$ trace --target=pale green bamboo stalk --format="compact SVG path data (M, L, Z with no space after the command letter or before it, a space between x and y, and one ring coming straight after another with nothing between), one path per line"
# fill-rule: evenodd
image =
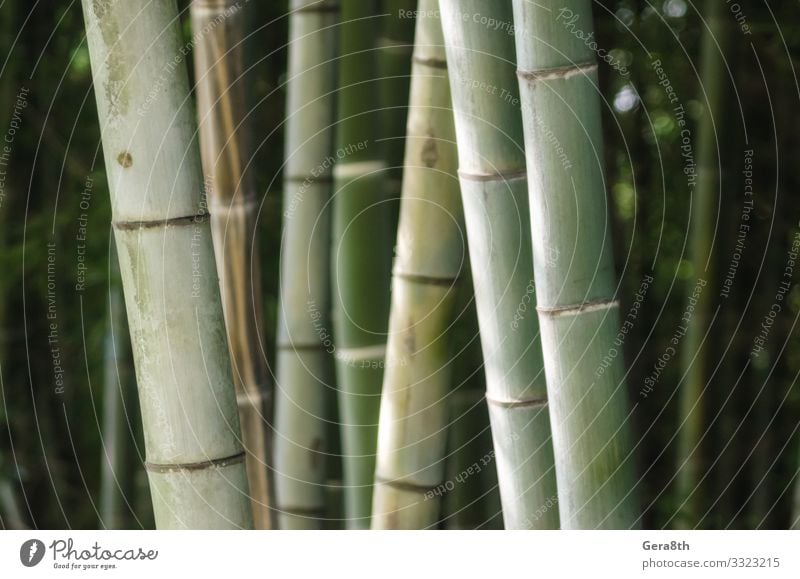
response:
M381 148L376 142L376 126L380 118L377 95L379 83L375 73L374 28L380 23L375 17L373 2L362 0L341 0L340 50L337 99L336 154L337 161L333 171L334 182L332 267L333 273L333 322L337 379L342 436L345 507L348 529L369 528L380 400L389 307L389 288L392 246L395 233L391 226L391 208L385 188L385 167Z
M724 105L727 71L724 58L730 36L729 26L725 23L730 16L723 2L710 2L708 6L702 42L700 67L701 91L705 98L706 109L699 123L697 157L697 181L692 197L690 241L690 254L694 275L705 280L708 286L713 285L714 269L711 253L714 243L715 217L720 185L719 173L720 169L717 142L720 128L725 124L720 111ZM688 326L682 354L682 368L685 379L680 389L676 492L680 513L678 525L693 528L704 511L704 498L699 486L704 474L705 463L701 440L707 427L704 394L709 378L709 339L707 335L712 311L713 292L706 288L697 299L691 322ZM694 289L694 283L688 289L690 297Z
M244 169L250 161L249 136L247 132L245 86L243 74L243 50L245 18L248 12L240 0L192 0L191 6L201 154L228 340L240 417L255 529L271 528L268 471L269 430L266 425L270 409L266 364L259 338L261 320L260 261L256 235L258 202L251 172Z
M108 319L104 345L104 382L103 405L103 450L100 479L100 517L102 527L106 529L124 529L129 521L130 505L133 496L132 440L129 436L129 422L133 412L132 398L135 394L135 383L130 372L130 343L119 276L119 266L116 252L112 246L110 261Z
M528 2L514 0L514 22L528 170L537 303L552 421L561 527L567 529L626 528L637 526L639 514L622 354L601 373L601 361L613 346L620 329L616 285L602 166L602 136L595 56L585 42L569 28L573 25L588 34L593 32L590 0Z
M432 17L417 18L399 224L397 236L388 342L381 405L372 525L374 529L423 529L435 525L440 517L441 497L430 492L444 482L446 441L449 418L448 395L452 383L451 338L457 282L466 258L462 233L462 213L457 175L457 152L440 19ZM419 9L434 13L436 0L421 0Z
M147 456L147 468L157 528L251 528L253 524L236 403L209 223L202 196L203 182L191 103L176 3L135 0L124 2L83 0L83 7L112 205L112 215L136 369Z
M511 24L511 0L440 0L459 149L459 170L487 383L487 392L505 527L510 529L533 528L558 528L557 509L551 509L544 518L534 516L556 492L546 390L536 316L531 313L534 301L533 278L524 151L517 84L514 74L514 41L507 28L482 25L482 17Z
M327 0L293 0L289 20L289 50L287 80L287 108L284 179L284 230L281 251L281 287L278 334L275 458L276 480L276 505L281 529L321 529L326 512L327 455L331 449L328 420L333 381L332 339L330 335L330 209L335 81L334 47L336 40L336 7Z

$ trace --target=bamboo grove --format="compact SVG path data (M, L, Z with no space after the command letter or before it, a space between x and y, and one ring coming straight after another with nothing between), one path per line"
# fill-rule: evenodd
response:
M34 480L68 478L60 415L88 400L77 416L97 431L76 435L83 469L95 443L96 506L77 526L176 529L477 529L800 528L800 398L797 394L800 232L795 175L777 167L780 155L800 154L800 141L783 131L800 95L783 86L769 101L746 73L755 66L741 39L751 40L767 85L794 72L766 17L752 7L749 20L723 3L563 0L291 0L268 5L239 0L86 0L61 18L82 39L67 63L45 58L23 93L12 81L27 76L16 59L3 65L0 102L13 127L37 124L37 146L57 152L34 157L36 190L80 184L79 217L52 217L59 195L24 199L21 178L0 181L0 232L9 264L17 249L44 274L19 276L45 292L40 299L22 298L22 313L45 312L48 349L34 350L14 339L16 277L0 278L2 441L0 445L0 518L4 529L43 526L33 502L50 500ZM55 309L63 232L76 223L91 223L90 276L76 282L78 307ZM65 143L61 124L48 128L45 75L63 64L79 80L69 102L84 102ZM60 333L81 330L89 393L57 347ZM0 4L0 43L10 52L25 9L18 0ZM27 413L36 415L42 465L19 435ZM50 391L32 386L55 360L71 369ZM66 490L53 482L60 519L45 519L47 527L70 521ZM23 210L42 218L19 229L11 212ZM18 366L22 349L48 362ZM11 148L0 149L0 170L11 160ZM784 41L800 49L797 30ZM19 151L34 144L19 136Z

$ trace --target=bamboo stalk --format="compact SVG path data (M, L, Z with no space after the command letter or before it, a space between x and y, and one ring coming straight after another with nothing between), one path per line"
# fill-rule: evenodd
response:
M329 420L333 370L332 345L326 329L330 327L330 225L331 167L328 161L333 153L333 134L335 71L332 48L336 42L335 6L328 1L312 0L293 0L290 18L284 185L284 231L281 252L281 288L278 335L275 457L276 479L276 505L281 529L320 529L326 513L327 454L331 451Z
M132 441L129 437L129 425L133 409L132 397L135 393L135 382L130 374L130 343L119 276L119 265L116 253L112 245L110 260L108 322L104 344L103 438L103 459L101 463L100 488L100 513L101 525L106 529L123 529L128 526L130 510L129 506L133 496Z
M268 453L270 433L267 424L270 408L266 364L259 338L261 320L260 261L256 234L258 202L251 172L244 169L250 161L246 119L245 84L243 74L244 19L247 13L240 0L191 0L191 16L195 42L194 65L196 79L201 153L211 221L211 226L239 411L255 527L261 530L271 528L268 471Z
M510 1L488 2L484 0L440 0L459 149L459 170L485 368L488 399L505 528L558 528L557 508L549 510L544 518L536 515L556 492L546 390L536 316L530 314L534 298L527 187L517 84L514 74L514 42L506 29L483 25L475 15L511 23Z
M135 363L145 438L148 474L157 528L250 528L253 524L235 394L228 351L210 227L202 196L203 182L192 114L176 2L121 1L82 1L112 204L112 215Z
M393 277L389 335L382 393L372 527L379 529L423 529L435 525L440 517L441 497L430 492L444 482L447 425L449 421L448 394L452 383L451 337L458 277L464 265L464 242L462 238L462 214L457 175L457 152L440 19L432 17L417 18L399 224ZM420 7L426 14L435 12L436 0L421 0Z
M537 302L552 421L561 527L567 529L626 528L637 526L639 514L622 354L601 372L600 362L613 346L620 327L611 241L602 167L602 137L595 54L563 21L579 22L584 35L593 32L590 0L529 2L514 0L514 23L528 171Z
M415 19L409 16L417 6L417 0L381 0L381 12L385 15L382 21L382 33L378 41L378 60L380 74L382 78L380 86L381 126L385 159L387 164L386 180L387 194L390 199L399 199L401 194L403 167L411 74L411 60L414 44Z
M729 16L723 3L713 2L708 4L707 25L703 33L700 70L701 88L706 100L706 110L699 123L697 158L697 182L692 197L690 241L690 257L695 277L703 277L709 286L713 285L714 273L712 253L716 220L715 216L720 187L720 169L717 143L725 97L726 64L724 59L730 32L726 22ZM712 313L712 291L706 290L698 296L691 322L688 326L682 358L682 371L686 377L680 389L680 405L678 437L676 496L680 506L679 526L694 527L703 513L704 496L700 488L700 480L704 477L705 463L702 440L707 427L704 396L709 378L709 360L712 353L707 335ZM695 288L689 287L690 296Z
M379 118L374 60L373 29L376 24L372 3L364 0L341 0L341 12L336 139L336 164L333 171L334 182L332 268L333 274L333 326L335 337L336 372L342 432L345 510L348 529L369 528L380 400L389 305L389 287L392 243L391 210L384 187L385 169L381 148L375 142L376 128Z

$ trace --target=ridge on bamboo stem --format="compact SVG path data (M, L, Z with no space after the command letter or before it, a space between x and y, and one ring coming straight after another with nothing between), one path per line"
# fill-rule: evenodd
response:
M333 203L333 240L331 257L336 369L342 438L345 512L347 527L352 529L369 528L375 465L378 420L389 308L389 286L393 239L392 212L385 186L386 165L376 136L380 113L377 100L379 78L375 75L373 35L372 31L377 22L372 3L361 0L341 0L339 39L336 144L337 161L333 169L334 190Z
M235 0L191 0L191 18L194 31L202 31L194 51L201 152L220 286L243 438L255 526L259 529L270 529L270 492L268 478L269 431L266 418L270 413L266 365L259 339L259 325L261 321L260 261L256 239L257 215L257 199L251 174L245 168L249 161L243 62L243 27L246 10Z
M555 454L561 527L567 529L622 528L638 527L640 520L622 355L617 357L603 372L598 371L619 330L618 302L602 167L602 137L596 63L589 47L565 26L565 21L579 18L586 33L593 31L590 0L545 1L538 3L513 0L518 71L530 191L531 224L538 317L540 323ZM556 133L561 146L556 148L549 137Z
M444 483L446 442L449 417L448 398L452 380L451 339L457 284L465 259L461 208L457 175L457 154L441 26L439 18L419 18L417 24L412 70L411 92L396 255L393 276L389 333L381 403L372 526L377 529L423 529L435 525L440 517L441 497L431 499L429 491ZM422 0L420 7L432 13L436 5L435 0Z
M135 362L147 458L146 464L157 528L194 529L252 528L253 524L238 416L209 222L201 195L203 180L190 101L186 66L170 68L170 78L154 100L149 93L182 46L176 3L135 0L124 2L82 1L107 174L112 201L112 217Z
M488 27L465 15L480 14L500 22L512 22L510 0L491 2L484 0L440 0L459 152L459 172L482 347L493 442L505 527L511 529L550 529L558 527L558 508L550 508L542 514L543 506L554 502L556 487L547 395L537 319L526 310L535 297L525 161L517 82L514 67L514 41L504 29Z
M333 133L335 78L333 51L336 39L336 14L328 3L315 0L293 0L289 22L289 42L284 180L284 226L281 250L281 274L277 354L275 463L276 507L280 529L318 529L334 513L326 513L326 484L328 455L334 446L329 435L332 403L335 396L333 386L333 359L330 351L330 338L319 328L328 328L330 323L330 227L331 169L326 161L333 153Z

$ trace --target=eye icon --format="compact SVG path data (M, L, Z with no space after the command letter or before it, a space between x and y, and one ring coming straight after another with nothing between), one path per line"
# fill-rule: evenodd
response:
M33 567L40 563L45 554L45 546L43 542L37 539L30 539L23 543L20 549L20 559L23 565L27 567Z

